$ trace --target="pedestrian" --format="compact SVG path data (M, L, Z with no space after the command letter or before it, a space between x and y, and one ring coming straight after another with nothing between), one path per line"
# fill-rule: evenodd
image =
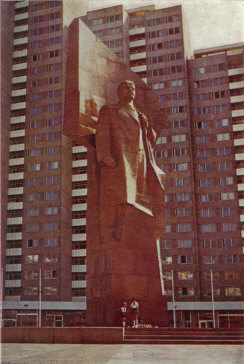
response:
M127 316L127 311L128 313L127 307L127 303L125 302L123 302L123 304L120 310L121 314L122 326L124 327L126 326Z
M133 325L132 327L134 328L138 328L138 322L139 308L139 304L134 297L131 304L131 310Z

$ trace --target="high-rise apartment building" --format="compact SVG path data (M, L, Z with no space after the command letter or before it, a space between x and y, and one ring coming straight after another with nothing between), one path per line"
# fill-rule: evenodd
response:
M243 135L244 83L243 44L232 45L196 51L191 59L187 33L181 5L157 10L153 5L126 11L122 5L89 12L80 18L127 65L158 94L165 117L164 127L155 147L155 156L159 165L166 173L166 228L160 242L164 292L168 302L169 317L173 323L173 311L176 311L177 326L214 326L212 315L216 314L216 325L240 325L244 307L240 302L243 298ZM19 325L30 320L36 325L41 293L43 317L42 325L68 325L74 322L75 315L86 310L86 218L87 172L86 148L73 144L63 134L63 118L67 27L73 18L82 15L82 9L69 1L22 1L15 3L14 17L11 90L8 183L7 195L6 239L3 243L3 256L4 314L5 324ZM214 299L216 312L212 311Z

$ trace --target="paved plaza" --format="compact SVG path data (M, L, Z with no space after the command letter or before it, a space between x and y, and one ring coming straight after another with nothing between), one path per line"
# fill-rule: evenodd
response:
M66 344L2 344L2 359L1 364L97 364L178 364L244 364L244 346L238 345L142 345L122 345Z

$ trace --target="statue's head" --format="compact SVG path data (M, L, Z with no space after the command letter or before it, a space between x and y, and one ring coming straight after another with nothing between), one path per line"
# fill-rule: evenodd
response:
M126 102L130 102L131 101L135 98L136 91L135 90L135 84L131 81L127 80L120 83L120 84L117 89L117 95L120 101Z

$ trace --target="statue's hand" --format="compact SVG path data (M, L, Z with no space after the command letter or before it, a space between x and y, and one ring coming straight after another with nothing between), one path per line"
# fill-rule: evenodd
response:
M117 164L115 160L113 160L115 159L111 157L107 157L102 160L102 161L105 166L112 168L116 167L116 163Z
M148 121L147 117L143 114L140 114L140 119L142 127L143 127L147 128L148 126Z

